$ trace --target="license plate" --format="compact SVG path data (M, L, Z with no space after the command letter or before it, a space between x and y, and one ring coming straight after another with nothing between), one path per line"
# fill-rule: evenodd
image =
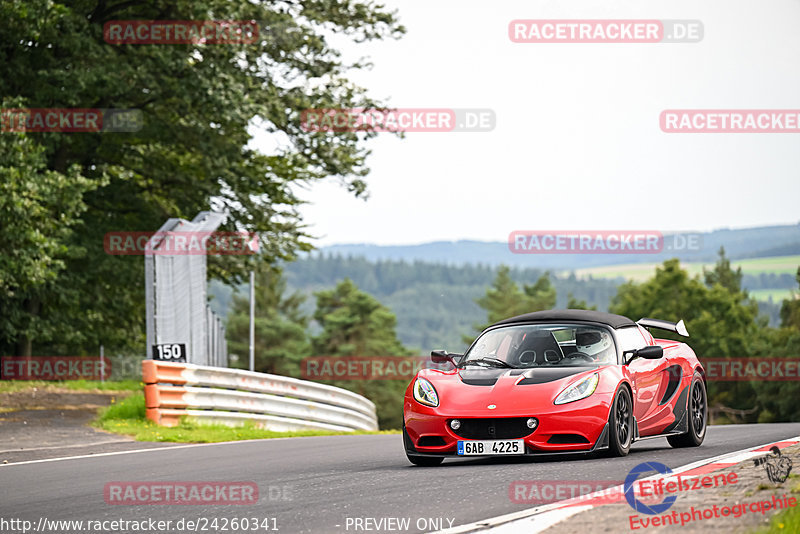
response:
M457 455L521 455L525 453L524 440L520 439L512 440L459 440L457 443L458 450Z

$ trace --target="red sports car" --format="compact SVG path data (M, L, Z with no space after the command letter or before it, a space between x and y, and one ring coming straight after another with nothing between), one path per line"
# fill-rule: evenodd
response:
M436 363L452 362L453 370L421 369L405 391L403 437L407 458L416 465L435 466L448 457L509 455L531 455L556 452L590 452L606 449L614 456L625 456L635 440L665 436L673 447L700 446L706 433L707 401L704 369L691 348L682 342L654 338L648 329L662 329L689 337L684 324L652 319L632 320L623 316L589 310L549 310L522 315L498 322L482 332L463 355L434 350L430 357Z

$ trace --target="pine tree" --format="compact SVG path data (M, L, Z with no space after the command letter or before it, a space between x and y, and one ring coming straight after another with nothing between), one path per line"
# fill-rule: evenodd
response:
M405 348L396 336L396 317L390 310L373 297L363 292L349 279L344 279L334 289L317 292L317 307L313 317L322 331L312 340L314 354L324 356L350 356L389 357L408 356L412 353ZM380 427L386 429L399 429L402 425L402 400L407 380L347 380L325 381L332 385L348 389L365 396L375 403Z

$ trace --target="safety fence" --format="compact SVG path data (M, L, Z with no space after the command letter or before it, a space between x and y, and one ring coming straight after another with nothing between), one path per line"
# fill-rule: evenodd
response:
M366 398L344 389L308 381L275 375L241 370L153 360L143 360L142 365L147 418L162 426L175 426L186 416L208 423L218 423L236 427L250 420L258 427L276 431L321 430L343 431L366 430L377 430L378 426L374 404Z

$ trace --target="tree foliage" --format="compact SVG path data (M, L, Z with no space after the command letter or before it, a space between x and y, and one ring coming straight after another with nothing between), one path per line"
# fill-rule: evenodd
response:
M596 305L589 306L585 300L576 298L569 292L566 309L596 310L598 309Z
M0 94L14 96L13 107L138 109L143 113L142 130L128 133L4 133L0 151L5 197L0 222L5 234L14 229L13 257L0 265L3 316L0 328L0 352L18 352L20 343L35 352L96 350L98 343L141 349L143 325L143 261L137 256L110 257L103 252L103 234L112 231L153 231L169 217L193 218L198 212L212 208L229 216L223 230L245 230L261 234L262 260L271 263L310 247L298 213L298 188L325 179L338 180L356 196L366 196L366 151L361 143L371 132L330 134L304 131L299 114L307 108L375 108L381 105L347 79L348 71L366 66L362 61L347 62L330 42L329 35L346 36L358 42L397 37L404 31L393 13L366 0L249 2L242 0L156 0L57 2L47 0L0 2ZM112 20L254 20L260 24L259 38L252 44L110 45L103 40L103 25ZM227 281L239 281L251 266L246 258L230 256L210 261L210 273ZM273 146L262 153L251 146L253 128L269 132ZM36 216L19 218L20 210L31 210Z
M474 325L474 329L478 332L501 320L526 313L554 308L556 304L556 291L550 279L549 272L545 272L532 284L523 284L522 291L512 278L510 267L502 266L498 268L496 276L491 286L482 297L476 299L477 304L487 312L487 323ZM464 341L468 343L472 341L471 336L464 336Z
M782 326L800 330L800 293L793 293L790 299L785 299L782 303L780 313ZM800 286L800 267L797 268L796 279L798 286Z
M742 281L743 277L741 267L737 267L735 271L731 268L730 260L726 257L724 247L721 247L718 253L718 260L713 269L709 270L703 269L704 280L706 285L710 287L718 284L734 293L738 292L742 290Z
M322 330L312 341L314 355L324 356L350 356L391 357L412 355L410 351L404 348L395 333L396 319L393 313L373 297L359 290L351 280L345 278L334 289L317 292L317 308L313 317ZM400 428L402 424L402 399L407 382L403 380L364 380L360 381L329 381L332 385L347 388L365 396L375 403L381 428Z
M685 270L681 269L678 259L664 261L662 266L656 268L655 276L642 284L628 282L619 287L617 296L613 299L609 311L630 317L635 320L644 317L650 317L676 321L683 318L692 338L692 346L700 357L736 357L748 354L749 344L759 327L757 321L758 309L755 302L748 300L739 288L733 291L717 283L708 288L698 277L691 278ZM679 336L665 333L663 337L679 339Z
M676 321L683 318L691 336L688 341L674 334L659 332L659 336L688 342L700 358L796 357L800 339L800 329L788 326L778 329L768 327L764 318L759 317L757 304L740 287L741 273L730 268L730 263L721 249L718 261L712 270L704 272L704 283L697 277L692 278L681 268L677 259L665 261L656 271L655 276L642 284L628 283L620 287L617 297L613 299L610 311L633 318L650 317ZM786 381L712 382L708 384L710 406L713 412L725 411L726 415L716 420L723 421L729 419L739 422L768 422L797 420L800 409L800 389L797 382Z

